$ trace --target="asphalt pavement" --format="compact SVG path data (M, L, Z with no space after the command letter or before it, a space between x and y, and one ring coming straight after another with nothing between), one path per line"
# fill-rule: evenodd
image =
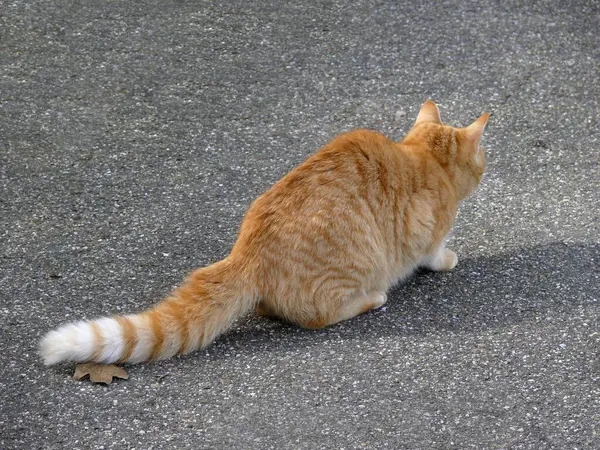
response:
M97 449L600 449L600 2L496 1L475 2L319 1L304 2L234 1L93 2L8 0L0 8L0 449ZM466 125L487 110L492 114L484 139L489 165L480 190L462 205L450 245L459 255L458 267L448 274L421 272L391 291L385 308L321 331L308 331L249 315L208 349L180 358L128 367L130 378L106 386L72 380L73 364L44 367L36 351L41 334L66 321L143 310L168 293L189 271L224 257L232 246L242 217L251 200L338 133L357 127L372 128L400 140L426 98L435 99L447 124Z

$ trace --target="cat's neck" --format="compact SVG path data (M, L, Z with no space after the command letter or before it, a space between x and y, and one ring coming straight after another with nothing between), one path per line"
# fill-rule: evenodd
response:
M437 157L435 153L423 143L412 140L407 142L403 141L396 143L396 147L408 158L414 161L423 169L425 165L430 167L426 170L430 174L437 173L440 179L441 184L450 185L458 201L462 200L464 196L460 195L460 180L463 175L461 167L453 161Z

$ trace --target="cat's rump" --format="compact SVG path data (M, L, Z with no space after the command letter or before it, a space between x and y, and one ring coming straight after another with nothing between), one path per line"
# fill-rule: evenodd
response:
M179 353L187 353L206 346L231 326L232 322L255 306L256 298L251 289L244 289L244 269L239 265L227 259L207 267L197 270L190 275L185 283L164 300L151 309L136 315L106 317L91 321L81 321L64 325L46 334L40 342L40 353L46 366L65 361L91 361L103 363L126 362L135 363L153 359L164 359Z

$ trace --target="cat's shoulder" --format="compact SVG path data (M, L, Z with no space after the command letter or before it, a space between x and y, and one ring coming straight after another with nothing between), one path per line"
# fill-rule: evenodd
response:
M336 143L343 144L348 142L369 143L378 143L383 142L387 143L392 142L387 136L380 132L369 129L363 128L359 128L344 132L339 134L333 138L332 143Z
M368 129L355 129L340 134L336 136L322 149L322 153L329 154L342 153L340 154L356 153L360 154L369 153L379 153L392 147L396 144L392 140L382 133Z

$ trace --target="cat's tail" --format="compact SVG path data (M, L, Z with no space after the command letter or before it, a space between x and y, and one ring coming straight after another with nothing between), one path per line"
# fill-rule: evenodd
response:
M234 320L247 312L255 306L257 298L252 287L244 288L250 284L245 271L234 263L227 259L193 272L182 286L176 289L171 295L151 309L136 315L120 316L67 324L46 334L40 342L40 353L46 366L69 360L78 362L91 361L103 363L127 362L134 363L155 359L164 359L179 353L187 353L206 346L230 327Z

